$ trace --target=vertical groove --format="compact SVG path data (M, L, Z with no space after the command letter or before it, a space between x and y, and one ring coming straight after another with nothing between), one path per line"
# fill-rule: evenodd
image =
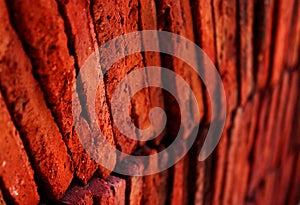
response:
M61 2L60 1L62 0L55 0L57 4L59 13L61 16L64 22L64 31L67 38L67 46L70 56L72 56L74 60L74 67L76 72L75 76L75 80L76 92L79 93L84 93L83 86L81 79L79 75L80 69L75 47L75 37L73 34L70 20L68 17L65 9ZM86 99L81 98L83 97L78 97L80 105L81 105L81 117L82 117L89 123L87 123L89 127L89 124L90 120L87 113L86 106Z
M79 72L78 60L76 56L75 46L74 41L75 38L73 34L72 35L72 31L71 24L69 18L68 18L64 8L60 1L61 0L55 0L56 4L57 2L58 11L64 22L64 31L67 38L67 45L69 53L73 58L74 60L74 65L76 72L76 77Z
M236 39L235 45L236 43L236 64L237 78L238 88L237 86L238 92L238 100L237 105L238 107L241 103L241 92L243 91L242 88L242 73L241 69L243 69L241 64L240 55L242 51L241 50L241 34L240 15L240 0L236 0L236 37L235 41ZM246 5L248 4L246 3L245 3Z
M257 118L254 132L254 137L253 142L250 149L248 158L249 170L249 175L247 181L247 188L246 190L248 191L250 186L251 180L251 175L253 168L254 163L253 162L255 155L255 147L256 143L255 142L258 138L258 127L260 123L259 116L258 118L258 113L261 113L263 104L262 101L266 98L260 98L259 107L257 115L256 115L258 119ZM248 193L246 193L244 201L247 202L251 202L252 198L248 196ZM263 95L259 94L260 95L262 96Z
M270 50L269 62L269 69L267 81L267 87L273 86L271 84L271 83L273 71L273 67L274 63L273 61L275 50L276 35L277 31L278 20L279 4L279 0L274 0L274 10L270 12L273 12L271 18L273 19L272 22L271 42Z
M212 16L214 35L214 44L215 52L217 53L217 45L216 30L216 26L215 13L214 0L210 0L212 11ZM217 56L217 54L216 55L216 61L215 63L218 70L219 68L219 64Z
M227 118L227 120L230 120L230 126L229 126L225 136L228 138L227 148L226 149L226 153L224 153L226 157L225 162L224 173L227 173L228 157L229 149L231 145L231 136L235 121L235 117L237 113L238 107L232 111L231 116L230 118ZM226 182L227 180L226 175L224 175L221 187L222 187L221 189L222 191L220 196L220 200L223 204L223 198Z

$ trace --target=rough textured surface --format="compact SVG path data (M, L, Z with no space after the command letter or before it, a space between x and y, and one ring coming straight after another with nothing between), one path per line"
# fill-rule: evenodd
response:
M3 37L1 43L0 63L1 67L0 78L0 85L3 92L3 96L20 133L25 146L28 151L29 157L32 163L36 173L36 177L43 193L52 199L58 199L63 195L71 181L73 176L71 168L70 158L58 128L54 121L50 111L47 107L43 95L37 83L32 74L32 68L30 62L23 49L20 41L9 23L8 14L5 4L1 0L1 27L0 32Z
M92 17L90 13L90 5L89 1L81 0L76 1L58 1L59 7L64 18L67 32L69 38L68 41L70 52L72 52L75 59L75 67L79 71L83 66L85 62L90 56L92 53L97 52L98 45L97 42ZM90 158L81 145L80 141L74 139L73 145L69 148L72 153L78 153L73 156L73 161L77 162L76 166L76 174L81 181L85 183L91 178L97 167L96 162ZM103 133L106 133L107 140L108 140L114 144L109 108L107 104L106 99L104 84L100 82L99 88L96 96L97 102L96 111L98 119L99 125ZM93 121L89 112L89 104L83 105L83 109L87 112L88 116L86 120L89 122ZM100 168L100 174L105 178L109 177L110 171ZM87 97L82 94L81 98L87 101ZM85 86L81 92L86 93L86 89ZM86 79L80 79L83 85ZM99 126L97 124L90 126Z
M72 129L73 124L72 111L72 93L74 90L75 74L74 63L74 59L70 56L67 45L67 38L64 29L64 23L59 13L57 4L54 0L48 1L39 1L37 2L29 0L23 1L7 1L11 15L12 23L24 45L34 67L33 72L37 78L46 97L51 109L63 135L67 145L76 137Z
M90 204L111 205L119 205L125 204L125 189L126 187L125 180L114 176L110 176L107 180L102 180L104 179L94 177L84 186L72 185L66 193L64 197L59 201L59 204L66 204L64 205L73 204L86 204L86 205Z
M140 0L139 3L139 16L140 20L139 25L139 30L157 30L157 17L155 1L153 0ZM149 98L150 108L157 107L164 109L164 105L163 90L159 88L155 87L149 87ZM144 52L143 55L143 59L144 65L145 67L152 66L161 66L161 60L160 55L159 53L148 51L150 52ZM155 145L159 145L165 133L165 131L162 133L153 133L154 136L157 136L154 141ZM151 75L150 71L146 73L147 80L154 77L157 79L161 79L162 75L156 76ZM149 42L145 39L142 39L143 44ZM141 145L145 145L145 142L140 142Z
M101 179L92 179L90 183L89 182L88 187L91 191L93 196L94 202L95 205L113 205L114 203L113 192L110 188L109 184L105 181Z
M0 144L1 148L0 162L1 166L0 173L0 180L1 186L4 186L9 195L12 200L10 203L14 203L19 204L23 203L32 204L37 204L40 198L37 192L37 187L34 180L33 175L33 171L31 167L18 132L15 128L5 104L2 96L0 93L0 130L2 131L0 135ZM0 200L0 204L2 203L3 199L1 193Z
M237 0L220 1L222 0L213 0L213 11L215 26L216 55L216 64L222 78L227 98L227 106L228 112L234 111L232 110L237 107L238 103L238 91L239 87L237 67L237 52L236 45L237 33L236 35L237 27L236 16L237 11L236 8Z
M194 38L192 22L192 18L190 10L190 5L188 1L177 1L168 0L164 1L156 1L157 8L158 24L158 30L168 31L182 36L194 42ZM162 55L162 66L171 70L182 77L190 86L192 88L198 103L198 107L200 118L202 120L204 113L204 109L202 91L202 87L201 82L198 77L190 67L184 62L178 58L167 55ZM178 126L178 119L180 119L180 115L177 103L174 98L164 96L166 102L164 103L168 105L166 108L169 119L175 119L177 120L168 121L169 132L168 134L171 139L175 137L177 133L177 129L173 129ZM191 103L191 96L187 96L182 85L174 79L168 79L165 75L163 81L172 85L174 91L178 93L176 94L181 97L181 103L186 105ZM187 107L188 120L184 124L185 133L189 133L193 129L192 124L193 120L197 120L193 114L197 108L191 107ZM177 47L174 47L174 45L167 41L163 41L159 43L167 47L171 47L171 49L177 50L181 48ZM191 60L197 60L192 55L190 56ZM184 48L188 50L193 48ZM191 53L195 53L192 50ZM189 136L183 136L186 138Z
M125 194L126 184L125 180L117 177L111 176L107 179L107 181L109 185L111 190L113 191L114 195L114 203L115 205L117 204L124 205L125 203Z
M59 204L161 204L197 204L201 205L218 204L298 204L300 200L300 123L300 82L299 78L300 26L300 2L293 0L257 0L250 2L239 0L189 0L46 0L0 0L0 97L0 142L1 153L0 158L0 203ZM162 172L147 176L124 176L99 166L96 161L103 158L114 167L116 163L116 155L107 153L99 139L98 126L105 135L105 139L115 147L123 152L135 155L151 155L166 149L173 141L178 132L181 118L179 104L171 94L164 90L147 86L153 77L161 80L162 86L169 82L188 107L188 119L184 127L185 131L193 130L192 122L196 108L190 105L190 100L179 83L162 75L154 76L148 70L132 82L126 81L132 85L139 84L148 87L134 94L129 86L115 94L119 97L123 91L133 96L130 102L125 102L125 98L117 98L117 103L128 108L126 119L117 125L111 115L116 108L112 101L113 94L123 78L145 66L163 66L177 73L190 85L199 103L200 128L195 142L185 157L179 160L177 164ZM119 35L146 29L169 31L183 36L200 46L211 59L195 59L194 52L187 47L180 47L181 52L192 51L190 57L203 65L205 77L210 77L210 83L214 83L214 79L204 67L211 60L221 75L227 96L227 118L219 144L209 158L199 163L197 159L211 122L217 119L211 119L211 98L219 93L217 85L211 94L186 63L175 57L157 52L135 53L122 59L109 68L105 65L108 59L103 55L115 56L116 52L123 54L129 51L129 47L142 48L148 40L141 36L137 43L126 40L116 42L107 53L96 55L95 61L87 66L98 66L96 72L80 79L76 77L90 55L98 48ZM158 106L165 110L168 118L167 125L162 133L150 133L158 137L150 141L140 141L136 130L127 136L118 128L126 126L125 122L131 122L141 129L147 128L151 125L148 117L150 109ZM143 171L155 167L161 167L173 157L177 157L186 148L183 140L180 148L160 158L146 162L136 161L125 169ZM89 95L91 78L99 74L100 82L92 82L97 88L95 99ZM73 102L79 107L72 113L72 94L81 96L80 100ZM164 45L176 49L172 41L161 41L158 46ZM92 104L95 103L96 119L92 119ZM75 79L83 84L75 89ZM87 146L97 149L84 151ZM82 126L75 131L74 124ZM96 154L93 160L88 153Z
M84 187L81 187L77 185L73 186L71 186L65 194L63 198L59 201L59 204L66 205L92 205L93 203L93 197L92 192L88 189Z
M239 86L241 104L245 104L250 96L254 90L254 81L253 50L253 32L254 10L254 2L249 2L238 0L237 4L238 6L238 17L237 28L239 33L237 37L238 39L237 59L238 65L237 64L239 78L240 82L241 82Z
M128 2L123 0L119 2L113 1L101 1L95 0L92 4L92 12L97 36L98 44L102 45L108 41L120 35L136 31L138 30L138 2L135 0ZM119 82L131 71L143 67L143 59L141 53L137 53L124 58L116 63L110 68L101 68L107 70L104 80L109 105L112 110L111 98ZM142 129L147 128L149 125L148 115L149 111L149 89L145 89L135 94L129 106L131 111L130 115L137 126ZM128 153L132 153L135 149L137 145L137 141L126 137L119 131L116 124L113 124L113 128L117 147L123 152ZM124 49L128 48L127 44L131 43L124 41L122 45L118 44L115 49L124 53ZM146 85L146 73L144 73L141 79L136 79L138 82L128 82L131 83L138 83ZM116 103L124 103L124 99L119 98ZM129 95L133 95L130 90L129 86L126 91ZM141 47L142 42L133 46ZM137 138L136 133L132 133L132 137Z

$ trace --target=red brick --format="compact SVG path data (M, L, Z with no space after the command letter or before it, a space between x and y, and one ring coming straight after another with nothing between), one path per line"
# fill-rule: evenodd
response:
M146 204L151 205L151 204L155 205L159 203L159 194L158 189L160 181L159 180L159 175L157 174L153 174L151 175L143 176L142 179L143 182L142 187L142 195L141 204ZM157 153L157 151L146 146L143 146L138 152L139 154L143 156L147 156L152 155ZM158 159L156 158L151 158L154 160L149 160L148 164L146 165L146 169L150 169L149 170L158 168Z
M272 167L277 167L280 165L281 161L286 159L289 147L290 138L290 134L292 130L292 125L295 107L297 98L298 88L298 82L296 73L292 73L284 72L283 74L283 78L281 92L281 96L278 108L278 114L277 119L274 125L274 135L273 140L274 142L272 154ZM289 99L287 103L286 99Z
M128 2L124 1L117 2L111 1L94 1L92 8L92 13L95 25L95 29L97 36L98 44L102 45L108 41L113 39L118 36L138 30L138 4L137 0ZM143 67L143 59L141 54L137 53L127 57L114 64L106 74L105 77L105 84L107 96L109 100L109 106L112 106L110 101L115 89L123 78L133 70ZM148 89L145 89L138 93L133 97L129 106L131 112L129 113L132 119L138 127L143 128L148 127L149 123L148 117L149 109L149 96ZM118 130L116 125L114 123L113 127L116 143L123 153L132 153L135 149L137 145L137 141L126 137ZM123 45L116 45L119 52L123 52L125 48L128 49L128 44L131 43L125 40ZM146 79L146 73L144 73L140 79L139 79L134 83L138 83L147 86ZM117 103L124 103L124 99L119 99ZM138 43L133 46L140 47L142 43ZM136 133L132 133L132 137L137 138ZM132 94L129 88L127 93Z
M71 168L70 158L58 128L54 121L50 111L47 107L43 94L38 84L32 74L32 68L30 62L23 49L21 43L17 37L10 24L7 11L3 1L1 1L1 18L2 26L0 30L3 42L0 57L1 61L0 85L3 92L3 96L15 122L19 130L30 159L32 161L34 170L35 170L38 182L44 194L55 200L59 199L65 192L73 177L73 172ZM22 13L20 8L18 14ZM22 19L29 18L23 16ZM31 4L29 7L32 8Z
M75 1L58 1L58 2L63 14L65 22L67 22L67 31L72 50L73 49L75 61L75 64L80 70L87 59L93 52L97 52L98 46L92 18L90 12L90 5L89 1L77 0ZM70 149L73 154L73 160L75 164L77 177L83 182L85 183L89 180L96 169L97 165L95 161L90 159L89 155L84 150L79 141L78 140L73 142L75 144L70 144ZM114 145L113 135L109 109L106 100L105 88L103 83L99 82L99 86L97 90L96 101L96 111L99 125L106 138ZM99 170L102 177L107 178L111 171L101 167ZM94 121L91 117L89 104L92 102L88 101L86 105L84 105L83 109L88 109L87 111L90 123ZM84 90L83 96L79 97L85 97L85 100L90 100L84 95L89 91ZM87 84L84 78L80 79L83 84ZM85 87L82 89L89 89L89 87ZM98 124L91 126L98 126ZM112 161L116 159L109 159ZM91 135L90 137L96 137Z
M119 205L125 204L125 189L126 187L125 180L117 177L111 176L105 181L104 179L95 178L90 181L86 187L88 189L92 192L94 200L94 204L108 205L112 205L121 204Z
M110 187L114 194L114 204L117 205L124 205L125 203L125 196L126 182L125 180L114 176L110 176L107 180L107 181L110 186Z
M140 0L139 3L140 7L139 12L140 20L139 25L140 23L140 30L157 30L157 17L155 1L153 0ZM150 109L155 107L159 107L163 109L164 109L164 101L162 89L158 88L150 87L149 88ZM160 53L148 51L149 52L144 52L143 56L144 64L145 67L154 66L161 66L161 64ZM159 145L165 133L161 133L152 133L156 136L157 136L154 142L157 145ZM152 77L153 78L149 70L147 73L146 71L147 80ZM156 80L157 79L161 79L162 76L158 75L159 76L154 76ZM146 39L143 39L143 43L146 43L150 41ZM140 145L145 145L145 142L140 141ZM157 42L157 47L159 47L158 43ZM163 122L158 122L161 123Z
M142 197L143 193L143 177L141 176L127 176L129 177L125 177L126 181L126 193L125 191L126 197L126 202L124 203L131 205L137 205L141 204ZM135 171L136 171L139 173L141 173L142 172L144 168L144 163L143 165L141 161L139 161L132 163L132 165L128 166L127 167L127 172L129 173Z
M274 136L273 131L274 127L273 126L276 120L278 105L280 94L280 86L276 86L271 92L271 96L268 98L268 93L264 93L265 96L262 102L263 102L260 113L261 113L261 117L259 121L256 142L254 146L253 156L257 156L253 160L253 164L251 169L251 173L250 184L248 190L248 195L250 198L255 196L259 189L260 190L265 188L260 184L264 183L264 177L271 171L270 167L271 167L270 157L271 157L268 153L273 149L272 144ZM259 195L256 195L257 200L261 200L258 199Z
M187 1L163 0L165 1L157 1L158 30L168 31L179 35L185 37L193 42L194 40L193 28L191 11L189 2ZM194 123L200 122L204 114L204 109L202 87L201 82L196 72L185 62L173 56L162 56L162 66L170 69L178 75L182 77L184 81L189 84L197 100L198 106L196 107L187 107L187 121L182 123L185 135L185 136L194 129ZM191 103L191 96L188 96L185 91L183 85L173 79L167 79L167 76L163 76L166 83L169 83L180 98L181 102L179 103L186 105ZM168 117L169 119L178 119L180 115L179 110L177 104L174 99L165 96L167 113L170 113ZM177 134L177 130L173 128L177 126L177 120L168 121L169 132L168 134L171 138ZM161 41L160 44L174 50L183 48L179 46L174 48L174 43L167 41ZM190 60L197 61L195 53L192 47L188 48L186 46L182 52L191 52ZM198 108L200 120L196 119L194 114Z
M215 204L220 204L222 199L224 181L226 173L226 158L228 151L229 135L229 131L232 123L231 121L232 115L228 115L226 121L225 126L219 142L216 148L216 159L215 170L213 185L214 189L212 199L212 203Z
M223 204L239 204L244 202L246 198L246 194L248 186L248 180L251 169L250 164L248 160L250 156L251 149L255 138L255 129L257 125L257 120L259 117L258 113L260 97L257 93L245 106L238 109L234 121L234 125L231 132L229 151L227 157L228 162L225 179L226 178L224 189Z
M29 162L28 158L18 132L15 127L7 109L4 101L0 93L0 128L1 132L0 137L0 144L1 148L0 162L1 166L0 173L0 177L4 187L9 192L10 198L12 198L16 204L26 203L27 204L37 204L40 198L37 192L37 187L34 180L34 174Z
M133 205L137 205L141 203L142 195L142 186L143 184L142 177L136 176L132 176L134 177L130 177L126 180L128 184L127 186L128 200L128 204Z
M96 179L92 179L87 186L89 190L91 190L93 196L94 202L95 205L113 205L114 203L114 199L113 192L110 188L109 184L105 181L103 179L95 178Z
M215 24L215 31L217 59L217 66L223 82L227 99L227 109L229 113L238 106L238 86L239 86L237 78L238 78L237 64L236 57L237 59L236 40L237 39L236 32L237 28L236 15L236 0L230 0L225 2L220 0L213 0L213 4Z
M292 24L290 25L294 25L290 28L289 36L288 39L289 39L288 44L288 46L285 56L286 63L288 68L291 69L295 69L299 60L298 54L300 50L299 47L300 49L300 3L299 1L295 1L295 2L292 19Z
M287 41L289 41L289 35L290 29L294 26L292 23L293 8L294 4L295 1L293 0L284 1L280 0L280 1L276 2L278 9L276 16L279 19L276 19L276 33L274 37L274 41L273 43L274 47L272 59L273 60L272 67L272 73L271 84L273 85L277 84L280 80L283 73L284 66L284 62L286 57L286 50L288 49L288 45Z
M191 2L192 9L193 19L198 19L197 21L193 21L194 25L195 41L206 54L215 66L216 64L216 51L214 35L215 32L213 16L213 11L211 2L207 1L201 1L197 0ZM205 111L206 119L207 123L211 121L211 103L209 94L206 89L204 96L206 102L204 103L205 107ZM202 65L205 70L204 71L205 77L212 73L207 70L204 64L210 63L207 58L202 59L203 63Z
M203 126L200 130L196 140L194 143L193 147L191 149L188 154L189 160L189 164L184 166L186 166L190 167L190 170L188 174L188 181L189 185L188 189L189 195L189 202L198 205L202 205L206 202L211 203L211 192L210 187L211 185L210 180L213 173L210 171L212 171L210 166L211 162L211 157L204 161L198 161L198 156L203 143L203 140L207 134L208 128Z
M244 105L254 90L254 77L253 54L253 32L254 10L254 2L250 2L239 0L238 1L239 8L238 13L239 43L238 41L239 46L238 63L239 63L238 67L239 71L241 84L240 92L241 104Z
M192 4L193 19L197 19L198 20L194 22L195 39L197 43L203 50L208 56L211 60L211 61L215 63L216 59L215 43L214 36L214 29L213 16L211 3L208 1L203 1L197 0L190 3Z

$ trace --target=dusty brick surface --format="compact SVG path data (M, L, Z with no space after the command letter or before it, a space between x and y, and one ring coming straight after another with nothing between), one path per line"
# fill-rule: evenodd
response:
M48 196L52 199L58 199L64 194L73 177L73 172L71 168L70 158L58 128L54 121L50 111L47 107L43 94L38 84L32 74L32 68L30 62L23 49L20 41L10 25L7 11L3 1L1 1L1 18L2 26L0 30L2 38L1 45L0 62L1 64L0 83L4 98L20 133L25 146L28 151L29 157L33 164L33 167L36 173L38 181L42 188L44 194Z
M64 18L69 42L69 48L75 53L73 53L75 60L75 66L79 71L83 66L86 61L93 53L97 52L98 46L92 18L90 11L90 5L89 1L77 0L79 1L58 1L59 7ZM106 139L114 145L114 141L113 136L109 110L106 99L104 83L99 82L99 86L97 90L96 102L96 114L99 124L89 124L92 129L96 126L99 126L101 130L105 135ZM77 169L75 170L78 177L82 182L87 183L87 182L95 171L97 167L96 162L90 158L88 154L84 150L79 141L74 141L70 148L74 154L73 161L75 161ZM91 116L89 107L91 103L89 98L88 100L86 95L88 92L89 87L84 87L80 94L79 92L80 98L84 98L83 110L85 108L88 115L88 120L90 123L96 119L91 119ZM100 166L100 175L107 179L111 171L105 169ZM87 84L86 80L91 80L84 78L79 79L83 85ZM89 137L96 137L92 133ZM115 159L109 159L112 161Z
M9 198L13 198L13 203L19 204L23 203L32 204L37 204L40 198L37 192L37 187L34 180L33 174L34 174L30 164L22 142L19 134L15 127L7 109L3 98L0 93L0 130L1 128L0 141L1 150L0 161L1 166L0 173L1 183L9 193ZM0 195L0 205L3 199Z
M92 5L92 12L98 44L102 45L108 41L113 39L118 36L138 30L137 21L138 23L138 2L135 0L130 2L122 1L118 2L110 1L94 1ZM143 59L141 54L137 53L127 57L114 64L111 68L105 68L109 69L104 78L105 85L109 106L112 108L111 99L115 89L123 78L133 70L143 67ZM136 94L129 105L130 114L128 113L136 125L142 129L149 126L148 114L149 112L149 96L148 89L144 89L144 90ZM123 152L128 153L132 153L135 149L137 145L137 141L132 139L127 138L120 132L115 124L113 124L113 128L117 147ZM127 49L130 42L126 42L126 39L121 46L120 42L115 45L118 52L124 52L124 49ZM129 82L132 83L137 83L146 86L146 73L144 73L140 79L136 79L136 82ZM118 99L116 103L124 103L124 99ZM124 91L131 95L130 87ZM136 133L132 133L133 138L137 139ZM141 43L133 46L141 47Z

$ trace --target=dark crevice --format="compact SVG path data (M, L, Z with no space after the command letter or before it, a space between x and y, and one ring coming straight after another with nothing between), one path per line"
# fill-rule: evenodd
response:
M300 138L294 137L295 136L300 136L300 127L299 129L300 121L300 117L299 119L300 113L300 75L298 71L297 75L298 91L296 98L294 110L294 115L292 121L291 119L292 125L292 132L290 132L290 140L288 146L288 150L289 150L288 154L294 153L300 150ZM293 72L291 69L291 75L295 75L297 71L294 70ZM298 67L299 69L300 67L300 66ZM289 191L288 193L290 193Z
M211 157L205 161L200 162L199 160L198 162L198 157L204 142L205 138L207 134L208 127L205 125L201 125L199 128L198 132L197 137L191 148L188 152L188 160L189 166L187 167L191 168L186 180L188 180L189 187L188 188L188 204L194 204L196 201L196 195L194 194L198 194L196 191L198 186L197 181L198 175L206 174L205 175L206 176L202 178L206 181L202 182L205 186L206 184L206 186L210 184L209 181L210 177L211 176L206 173L210 173L211 172L206 172L208 167L207 165L211 163ZM202 201L203 203L210 200L211 195L207 194L208 195L204 194L205 200ZM203 166L204 173L197 169L201 166ZM203 187L204 191L205 191L205 187Z
M76 77L79 72L78 60L77 59L75 45L75 37L73 34L72 30L71 23L67 15L66 9L64 4L65 3L60 0L56 0L56 1L58 8L59 13L61 16L63 20L64 24L64 31L66 35L67 39L67 45L69 53L73 58L74 60L74 66L76 70Z
M272 130L272 127L268 127L268 123L271 106L267 106L272 103L274 99L273 98L275 90L274 89L275 87L280 86L280 90L278 92L280 93L282 88L281 84L282 84L280 80L277 84L272 87L270 87L265 90L260 92L260 97L261 95L260 101L258 113L259 113L258 118L256 124L255 134L254 137L250 152L249 153L248 162L250 167L249 170L254 170L255 156L256 152L255 154L257 144L255 142L260 139L264 137L263 135L259 135L258 131L260 127L261 126L258 126L263 124L266 129L271 128ZM252 200L255 198L256 192L260 189L264 179L259 179L261 180L260 184L256 185L253 190L246 189L253 192L247 194L251 194L247 196L246 200ZM249 173L248 184L247 182L248 188L252 178L252 173L253 172ZM265 176L274 171L274 168L267 170ZM280 100L280 95L275 99L277 106ZM262 113L262 112L263 107L265 109L264 113ZM276 118L278 113L277 112L275 117ZM264 116L261 116L261 114L264 114ZM274 136L274 133L271 135ZM262 118L262 122L260 121Z
M219 64L217 56L218 51L217 48L217 42L216 29L216 25L215 10L214 3L213 1L215 0L211 0L212 16L213 27L214 43L214 49L216 53L215 56L216 56L216 60L215 65L216 63L216 68L220 69L219 68Z
M255 153L256 142L261 136L258 135L259 130L260 119L262 118L258 117L262 112L263 107L264 105L262 101L266 99L261 97L261 96L265 96L261 93L259 93L260 97L259 101L260 101L258 106L259 108L257 114L256 112L257 116L256 122L254 133L253 142L250 148L249 154L248 156L249 170L253 170L254 167ZM248 176L247 183L247 187L251 187L250 186L250 185L252 177L252 172L250 172ZM252 196L248 196L248 194L245 195L247 201L248 198L252 198ZM265 115L263 121L266 122L266 119L267 115ZM247 188L248 192L250 190ZM266 113L268 113L267 111Z
M259 59L260 51L264 40L263 36L266 34L261 34L264 30L266 26L265 26L264 22L266 21L266 17L267 13L264 11L265 9L264 1L254 1L253 4L254 4L253 9L254 7L254 17L252 31L253 29L253 37L252 41L253 51L253 69L254 75L253 75L255 83L256 85L258 80L257 75L259 71L258 66L259 68Z
M269 12L272 12L271 18L273 19L272 22L271 40L270 52L269 61L269 70L268 75L269 73L267 80L267 87L273 86L271 84L271 83L274 70L273 69L274 63L273 61L275 53L275 45L276 41L278 24L279 18L279 8L280 4L279 4L278 0L274 0L274 10Z
M245 52L241 50L241 24L240 22L242 18L240 15L243 12L244 14L244 11L240 12L241 7L240 4L240 0L236 0L236 37L235 41L236 47L236 71L238 88L238 101L237 103L238 107L241 103L242 93L243 92L242 85L242 78L243 74L242 69L247 69L242 67L245 65L241 65L241 58L243 58L244 57L242 53L240 52ZM246 5L250 2L242 2ZM248 23L247 21L246 24Z
M172 20L170 14L171 10L170 5L166 6L163 4L165 3L158 0L155 0L156 9L157 13L157 24L158 30L169 31L171 32L171 27L170 22L172 22ZM179 116L179 114L176 109L178 104L171 94L168 91L164 90L162 92L163 94L165 111L167 115L167 119L178 119L175 117ZM174 70L173 60L171 56L166 54L161 53L160 56L161 62L161 66L168 69L173 70ZM170 136L172 132L172 125L170 125L170 120L167 120L166 131L166 138L165 136L163 140L163 144L167 147L170 143L172 140ZM162 86L165 87L164 84L167 80L169 82L174 82L170 79L162 79ZM159 47L163 44L168 42L161 42L162 39L159 39ZM171 112L175 110L177 111L175 112ZM174 110L174 106L176 107ZM174 131L173 134L175 133Z
M86 106L87 102L84 90L82 81L79 75L78 76L80 69L79 65L78 60L76 53L75 42L75 37L72 31L71 23L67 15L66 6L65 6L63 1L61 0L56 0L57 6L58 6L58 10L63 20L65 29L64 31L66 35L67 39L67 47L70 55L74 60L74 66L76 73L76 91L78 94L78 99L81 106L81 117L83 117L86 121L88 125L90 124L90 120L87 113Z
M142 1L138 0L138 20L137 25L138 23L138 29L139 31L143 31L144 29L143 30L143 25L141 24L143 24L141 16L141 2ZM152 102L150 89L148 87L148 93L149 105L152 106ZM148 66L145 58L145 52L142 52L142 56L143 62L144 67ZM143 35L141 35L141 50L144 51L145 51L144 46L144 42ZM148 73L146 70L145 76L146 84L149 85ZM152 28L153 30L158 28ZM156 66L161 66L159 65L155 65ZM154 66L154 65L150 65L150 66ZM152 16L148 17L151 18L151 17ZM155 2L154 3L155 5ZM151 107L150 108L151 110Z
M201 21L196 21L196 19L201 19L201 17L200 12L196 9L194 9L199 7L199 0L190 0L190 5L191 11L190 11L192 15L193 21L193 29L195 41L196 44L200 47L202 46L201 37L202 37L200 32L199 34L197 31L197 27L198 27L203 25L199 25Z
M172 194L173 187L174 183L174 176L175 170L174 170L176 165L172 166L170 169L169 167L168 174L167 182L169 189L168 187L168 192L166 194L166 204L171 204ZM178 203L180 203L179 201Z
M202 135L202 133L206 134L205 129L199 128L198 136L194 144L189 153L189 167L196 168L197 164L201 163L204 168L205 179L204 186L209 186L211 181L207 178L206 169L211 168L206 165L211 164L211 157L205 162L199 162L195 159L197 159L200 151L200 147L202 147L204 140L205 136ZM198 21L195 19L201 19L201 15L198 9L194 9L199 7L199 1L190 0L190 11L192 16L193 22L194 41L200 48L202 44L202 34L197 32L197 27L202 26L200 23L202 21ZM196 183L198 170L189 174L188 179L189 183L188 192L188 204L194 204L196 199L195 193L197 185ZM202 94L204 110L209 110L209 96L202 80L202 90L203 96ZM210 121L208 112L205 112L202 120L205 124L204 126ZM205 203L211 200L212 194L208 193L204 195L205 199L202 202ZM203 62L202 56L197 57L198 65L205 66L200 62ZM204 191L205 189L207 187L204 187ZM199 173L202 174L204 173Z
M210 3L211 3L212 13L213 30L214 40L214 46L216 54L216 60L215 64L217 69L219 69L219 61L217 57L218 50L217 47L217 42L216 25L216 20L215 13L214 0L211 0ZM218 159L217 155L213 155L212 158L212 162L211 167L212 165L212 170L214 170L212 178L215 178L216 173L217 163ZM225 185L225 178L223 175L223 179L221 182L221 192L219 197L219 201L221 202L223 197L223 192ZM228 149L228 145L227 144L227 148L224 154L227 156ZM223 173L225 174L226 172L226 162L225 164L224 171ZM215 189L215 183L213 183L212 188L214 191ZM232 124L232 120L230 118L231 122ZM225 137L224 135L220 137ZM228 128L229 130L231 129L229 128Z
M155 0L156 9L157 13L157 29L160 30L167 31L171 32L171 24L172 20L171 15L171 7L172 5L165 6L163 10L164 4L165 3L158 0ZM171 119L176 118L177 115L178 117L178 113L176 113L172 112L172 105L174 108L174 104L176 104L169 93L167 91L163 90L164 102L165 110L167 115L167 119ZM161 53L160 58L161 56L161 66L169 69L173 70L174 67L172 57ZM170 120L167 120L166 131L166 136L163 140L163 144L167 147L170 142L171 141L172 141L169 136L170 132L172 129L168 123L169 122L170 124ZM173 187L174 179L174 166L168 170L168 176L167 181L168 187ZM173 189L169 188L166 194L166 204L170 204L171 203L172 195L172 190ZM165 42L160 42L159 46L162 43L167 43ZM162 82L163 88L164 86L164 82Z
M196 143L202 139L199 135L201 128L198 133L198 135L193 145L189 151L187 156L189 168L195 169L195 171L189 174L186 180L187 180L189 185L188 190L188 204L194 204L196 199L195 192L196 194L197 180L197 175L199 171L200 170L196 170L198 161L194 159L197 159L198 151L194 146L198 147L198 143ZM197 45L200 46L201 42L201 34L198 33L196 27L197 29L197 21L194 21L194 19L200 19L200 14L196 13L197 9L193 9L193 4L197 4L199 2L197 1L190 0L190 11L192 16L193 22L192 20L193 26L194 40ZM202 95L204 110L208 110L207 107L208 106L205 91L205 87L202 82L202 91L203 95ZM207 121L206 116L207 112L206 111L203 117L203 121ZM201 59L196 59L199 66L202 59Z
M75 51L74 40L74 35L72 35L72 31L70 22L66 14L65 8L63 6L59 0L56 0L58 11L64 23L64 31L67 38L67 46L69 53L69 54L74 60L74 67L76 72L75 79L79 71L76 55ZM72 153L69 148L65 141L65 135L63 135L63 140L67 148L67 151L68 153L71 157L72 159ZM84 110L82 104L82 98L79 97L79 93L78 96L78 98L82 108L82 112ZM77 90L80 89L77 82L76 83L76 88ZM64 128L60 128L60 126L58 126L60 130L61 133L63 133L62 130ZM77 91L78 93L81 91ZM75 170L74 175L76 172Z
M5 202L5 203L10 204L16 204L15 200L14 199L11 195L8 188L5 185L2 177L0 177L0 191L2 194L3 198Z
M294 188L298 188L300 185L300 184L296 184L297 182L297 180L292 181L292 179L297 179L298 172L297 167L300 166L296 163L300 160L297 159L300 157L300 155L298 151L298 155L295 156L294 161L295 163L293 165L290 180L291 178L290 185L286 193L291 193L292 193ZM290 203L290 199L287 194L287 196L285 196L285 204L289 204ZM300 190L298 190L298 200L300 200ZM298 104L298 108L300 105L300 99L299 97ZM290 139L291 137L292 139L293 134L291 131ZM297 116L296 114L294 119L296 120ZM299 83L300 85L300 81L299 79ZM300 133L298 133L298 137L299 135ZM300 108L297 109L300 110ZM296 151L297 149L294 151ZM299 148L298 149L299 151Z

